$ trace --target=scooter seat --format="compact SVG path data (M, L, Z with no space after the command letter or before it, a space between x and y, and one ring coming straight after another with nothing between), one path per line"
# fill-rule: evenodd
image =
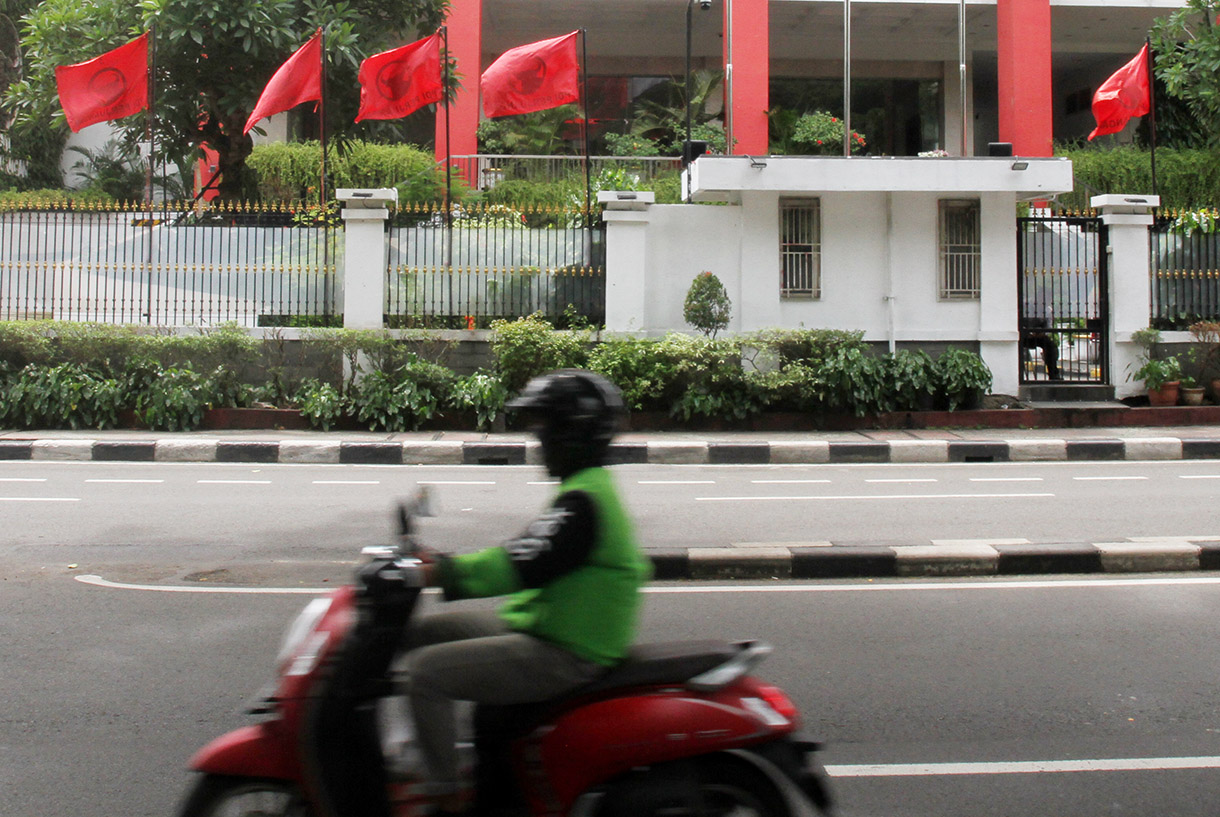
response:
M573 694L582 695L597 694L621 688L662 684L680 684L723 664L735 657L742 649L740 645L715 640L648 643L634 645L623 662L589 685L575 690Z

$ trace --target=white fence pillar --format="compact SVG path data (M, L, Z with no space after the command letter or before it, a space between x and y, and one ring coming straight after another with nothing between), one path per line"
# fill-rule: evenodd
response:
M603 219L607 224L606 247L606 330L613 332L644 332L648 327L647 266L647 226L650 219L649 207L655 202L655 194L651 192L602 191L598 193L598 202L604 206Z
M1118 398L1142 393L1142 385L1128 381L1128 374L1142 349L1131 341L1131 333L1149 325L1151 305L1150 296L1151 265L1149 228L1153 223L1153 212L1160 204L1160 196L1104 195L1091 198L1091 206L1099 211L1103 222L1108 227L1108 244L1104 249L1108 254L1110 329L1108 343L1112 379Z
M397 201L397 189L340 189L336 191L336 198L345 203L341 216L345 223L345 251L343 297L344 328L381 329L384 323L386 263L386 244L384 223L389 217L388 203Z

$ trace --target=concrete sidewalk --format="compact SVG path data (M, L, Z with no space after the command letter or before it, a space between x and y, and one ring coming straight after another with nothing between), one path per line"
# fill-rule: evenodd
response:
M1136 460L1220 459L1220 424L1172 427L1022 429L947 429L786 432L629 432L618 437L611 450L614 463L684 464L775 464L1000 462ZM537 443L523 433L429 432L387 433L354 431L330 432L270 430L203 431L176 433L130 430L0 431L0 459L123 461L468 465L539 464Z
M707 432L625 433L613 445L614 462L682 465L892 463L1220 460L1220 426L1200 426L1123 428L876 430L821 432ZM896 545L846 546L822 543L650 550L658 579L838 579L871 577L982 576L1220 570L1220 524L1214 537L1133 539L1125 542L1034 544L1017 541L967 541ZM0 432L0 460L425 465L468 465L541 464L537 443L521 433L427 432L399 433L250 430L173 433L126 430Z

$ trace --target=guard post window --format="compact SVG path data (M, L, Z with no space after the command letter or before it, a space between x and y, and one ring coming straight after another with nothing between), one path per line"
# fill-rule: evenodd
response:
M977 299L980 295L981 241L980 204L978 200L940 200L939 205L939 244L940 266L939 297L943 299Z
M817 198L780 199L781 299L817 299L821 297L820 284L820 202Z

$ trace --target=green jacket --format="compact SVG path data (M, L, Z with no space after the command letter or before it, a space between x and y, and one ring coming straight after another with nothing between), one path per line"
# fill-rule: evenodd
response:
M637 546L630 520L621 505L610 474L603 468L588 468L573 475L560 484L553 508L530 527L528 534L503 546L450 558L441 564L440 580L447 599L475 598L511 594L499 613L510 628L554 643L587 660L609 666L621 661L634 639L640 598L639 590L652 576L651 564ZM579 529L593 534L572 539L572 524L591 523ZM569 536L548 536L567 524ZM586 516L591 506L592 520L571 518Z

